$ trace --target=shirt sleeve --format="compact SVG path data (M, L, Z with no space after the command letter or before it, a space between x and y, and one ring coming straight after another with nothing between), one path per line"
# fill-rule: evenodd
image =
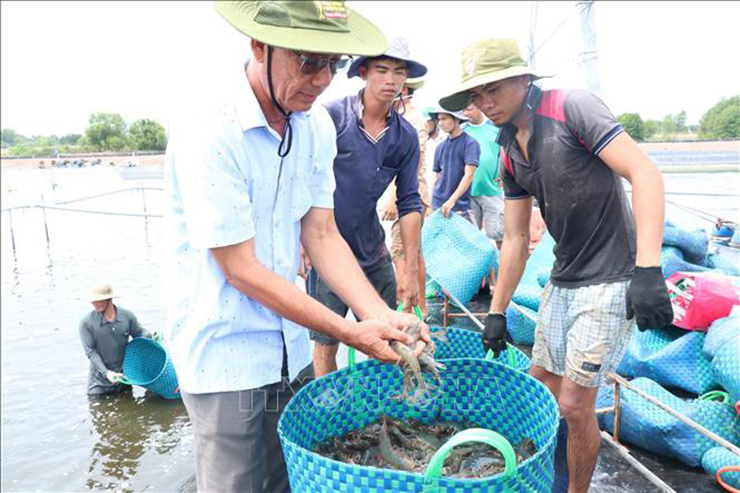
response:
M515 178L507 168L507 164L513 169L509 156L503 148L500 148L499 159L499 173L502 180L504 191L504 195L505 199L521 199L531 196L531 194L516 182Z
M152 338L150 332L143 328L134 314L130 312L130 333L133 338L139 337Z
M566 96L564 108L566 123L577 140L589 150L592 154L597 155L618 135L624 131L622 126L603 102L595 95L585 90L570 90Z
M206 249L238 244L255 236L255 228L248 180L239 167L231 150L215 136L198 135L195 142L185 142L183 136L179 136L169 157L174 160L174 170L176 185L179 191L185 219L188 241L193 248Z
M334 193L336 186L333 166L337 153L337 131L335 127L336 123L327 111L316 110L318 126L314 133L317 137L315 152L317 156L314 166L310 185L314 185L312 207L334 209Z
M90 361L96 370L103 375L107 374L108 369L97 351L95 341L89 326L85 320L80 322L79 329L79 333L82 345L86 356Z
M433 165L433 171L437 173L442 171L441 170L441 153L444 142L438 145L435 150L434 160Z
M412 212L421 212L422 207L421 200L419 193L418 171L418 167L420 155L420 149L418 139L412 139L411 144L407 146L407 151L401 160L400 170L396 178L396 203L399 218Z
M465 146L464 151L464 165L473 165L477 167L479 165L480 157L480 146L478 142L475 138L468 136Z

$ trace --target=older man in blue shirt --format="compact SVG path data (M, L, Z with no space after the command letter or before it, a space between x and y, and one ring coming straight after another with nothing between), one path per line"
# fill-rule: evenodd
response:
M308 328L321 331L383 361L398 361L389 344L394 338L411 344L412 338L399 330L415 321L411 315L392 312L369 284L336 226L332 210L334 185L332 166L336 151L334 126L324 107L311 107L345 61L340 54L380 54L386 47L385 38L373 25L340 2L216 2L216 10L239 31L251 36L252 59L235 69L229 90L209 92L217 101L201 111L196 104L188 104L189 116L172 124L166 160L165 278L168 307L167 338L183 398L195 432L196 476L199 491L289 492L287 475L276 424L292 393L312 371ZM351 322L325 308L295 286L301 241L318 271L359 316L361 323ZM428 327L422 337L428 341Z
M419 288L417 278L421 209L417 174L420 152L416 129L394 110L393 103L398 96L407 77L421 77L427 72L426 67L410 58L407 42L400 37L390 41L389 49L380 57L359 57L350 67L348 77L359 76L365 80L365 87L360 93L330 103L327 108L337 130L337 156L333 163L337 187L334 193L335 217L339 231L348 244L371 284L390 307L396 306L396 280L389 252L385 244L385 235L377 215L377 202L393 179L397 179L397 204L407 268L404 279L399 280L401 300L409 310L419 302ZM317 377L337 369L336 358L338 340L312 330L311 337L315 341L313 362ZM311 283L313 296L340 315L345 317L349 308L320 276Z

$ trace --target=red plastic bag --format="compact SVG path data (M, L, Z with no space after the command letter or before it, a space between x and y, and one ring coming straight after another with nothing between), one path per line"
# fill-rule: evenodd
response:
M706 331L713 321L729 316L734 305L740 305L740 280L711 272L676 272L668 278L666 283L672 300L674 315L673 324L684 329Z

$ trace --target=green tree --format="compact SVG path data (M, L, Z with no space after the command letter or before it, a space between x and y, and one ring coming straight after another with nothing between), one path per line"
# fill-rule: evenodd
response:
M91 115L89 119L89 126L84 132L90 144L97 146L101 150L118 150L125 147L125 139L126 125L122 116L116 113L107 113L99 112Z
M663 120L662 125L662 134L665 135L674 134L677 132L677 128L675 119L673 115L666 115Z
M166 145L166 139L164 127L154 120L146 119L142 119L133 123L130 127L128 133L128 138L133 150L156 150L160 151L165 149Z
M740 94L727 99L723 99L705 113L700 122L700 135L702 138L715 139L735 139L740 138Z
M617 119L622 125L627 133L636 141L643 141L645 138L644 124L638 113L625 113L618 116Z
M644 135L645 139L649 139L660 132L661 122L657 120L645 120L643 125L644 129Z
M64 145L73 145L77 144L80 140L82 136L83 135L77 134L68 134L59 138L59 144Z
M674 122L676 126L677 133L683 133L687 131L686 122L686 111L682 111L677 114L673 116Z
M0 139L3 146L12 146L24 140L22 136L18 134L15 130L11 129L2 129L0 132Z

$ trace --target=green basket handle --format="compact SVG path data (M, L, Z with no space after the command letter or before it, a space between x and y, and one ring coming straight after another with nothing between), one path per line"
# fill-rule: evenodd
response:
M514 346L508 343L507 344L507 348L508 364L511 368L516 369L517 361L517 357ZM485 359L489 361L495 360L493 350L489 349L486 354Z
M128 385L135 385L135 383L125 378L125 375L124 377L120 377L116 376L115 378L114 376L114 380L120 383Z
M714 401L719 402L725 404L730 404L729 399L729 395L726 391L714 390L716 391L711 391L704 394L699 397L699 400L706 401Z
M356 352L355 348L350 346L348 350L348 364L350 371L354 372L356 365ZM423 321L423 316L419 307L416 304L413 308L416 315L419 319ZM404 303L400 303L397 308L396 312L402 312L404 307Z
M454 447L465 443L478 442L487 444L501 452L504 458L505 464L505 468L503 474L503 479L507 480L516 473L516 455L514 450L509 441L504 437L498 433L491 430L480 428L470 428L454 435L438 449L431 459L425 473L425 492L430 493L436 489L438 478L442 477L443 465L445 460Z

